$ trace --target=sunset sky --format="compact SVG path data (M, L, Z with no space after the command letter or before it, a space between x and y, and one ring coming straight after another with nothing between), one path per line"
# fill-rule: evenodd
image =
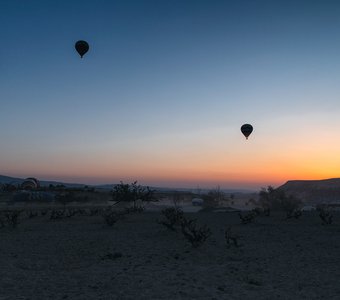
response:
M211 187L259 189L268 185L278 186L291 179L320 179L340 177L340 2L335 0L304 1L210 0L150 0L36 1L0 0L0 175L20 177L34 176L39 179L92 184L137 180L141 184L172 187ZM91 48L82 60L74 49L75 42L82 39L88 41ZM241 133L239 128L245 123L251 123L255 129L247 141Z

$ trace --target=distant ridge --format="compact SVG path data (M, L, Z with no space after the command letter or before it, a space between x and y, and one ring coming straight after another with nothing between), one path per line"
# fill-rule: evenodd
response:
M325 203L340 203L340 178L330 178L332 179L314 180L292 180L288 181L277 189L285 190L287 195L293 195L299 198L305 202L310 204Z
M82 187L86 186L84 184L74 183L68 183L53 181L47 181L41 180L38 178L37 178L39 181L41 186L49 186L50 184L57 185L63 185L66 187ZM11 177L9 176L0 175L0 184L15 184L13 185L21 184L24 180L24 178Z
M89 186L105 190L111 190L116 183L108 184L104 184L92 185L77 183L68 183L53 181L40 180L40 178L36 178L39 180L41 186L49 186L50 184L57 185L63 185L69 188L80 188L85 186ZM158 192L192 192L196 189L188 188L180 188L158 187L154 187L150 186L150 188L155 190ZM24 178L19 178L1 175L0 176L0 184L15 184L13 185L21 184L24 180ZM254 193L254 190L244 189L231 188L229 189L221 189L224 193L239 194L237 193L243 194ZM200 193L204 194L214 189L212 188L210 189L200 189Z
M21 184L24 180L25 179L10 177L8 176L0 175L0 183L3 184L8 184L12 183L13 184Z

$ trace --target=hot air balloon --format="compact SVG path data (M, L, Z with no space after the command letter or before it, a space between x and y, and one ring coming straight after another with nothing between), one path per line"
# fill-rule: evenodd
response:
M253 129L252 125L248 124L245 124L241 126L241 131L246 138L247 140L249 136L252 133Z
M77 52L78 52L81 57L82 58L84 54L88 52L89 48L89 46L87 42L82 40L80 40L75 43L75 48Z
M34 190L39 188L40 187L40 183L39 182L36 178L30 177L28 179L27 177L21 185L21 188L25 190Z

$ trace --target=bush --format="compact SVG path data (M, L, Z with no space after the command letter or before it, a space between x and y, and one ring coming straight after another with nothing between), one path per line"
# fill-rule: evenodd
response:
M333 215L327 210L323 208L320 208L319 211L319 216L322 221L322 225L327 225L332 224L333 219Z
M243 215L240 213L239 212L239 216L241 220L242 224L246 224L254 222L257 215L258 214L254 211L251 211L247 213L248 214Z
M167 228L173 231L176 231L175 225L179 225L180 224L183 217L183 211L179 208L175 207L172 207L164 209L161 211L162 215L166 218L165 222L164 220L158 221L158 223L163 225Z
M181 220L181 226L182 232L184 236L191 244L195 248L203 244L207 238L211 235L211 233L210 229L206 226L201 227L197 227L196 220L190 220L183 217Z
M77 215L78 211L75 209L70 208L66 210L66 215L64 215L68 218L70 218Z
M4 214L4 215L6 218L7 224L13 227L14 228L16 228L19 223L19 215L20 215L22 211L20 210L15 210L11 211L6 211Z
M138 206L140 207L128 207L124 209L124 214L138 213L142 213L145 209L143 206Z
M5 227L5 223L4 218L3 220L1 213L0 215L0 228L1 228Z
M293 217L297 219L301 217L302 215L302 211L299 209L295 209L291 210L287 210L286 213L286 219L288 219L293 218Z
M105 211L102 215L107 225L112 226L120 219L120 215L114 211L107 210L109 211Z
M225 194L225 193L220 190L220 187L218 187L214 190L212 190L208 192L209 193L202 196L203 200L203 208L214 208L219 206L220 202L226 201L229 200Z
M90 216L94 216L98 215L101 211L101 209L99 208L90 208L89 210L89 214Z
M52 220L59 220L63 218L65 214L65 209L59 210L61 209L53 209L52 211L51 209L50 218Z
M267 189L263 188L262 189L259 194L259 199L258 203L263 209L267 211L274 210L282 210L288 212L286 213L292 212L297 209L301 206L302 202L301 200L292 195L287 196L284 190L279 189L275 189L271 186L270 187L269 185Z
M232 241L233 243L237 248L239 246L238 241L238 240L240 237L240 236L236 234L233 231L232 233L232 229L229 225L225 231L225 237L227 245L229 246Z
M38 216L38 211L37 211L30 210L26 211L26 216L31 219L32 218L34 218Z
M133 202L133 206L135 210L137 207L136 203L139 199L143 202L145 202L156 201L154 195L155 190L152 190L148 187L144 187L140 185L137 185L137 181L134 182L130 184L125 184L121 181L120 184L114 186L112 196L113 200L117 204L121 202L129 202L129 203Z

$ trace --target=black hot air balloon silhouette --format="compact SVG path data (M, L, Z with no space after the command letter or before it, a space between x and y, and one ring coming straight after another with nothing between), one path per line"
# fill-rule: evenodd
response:
M89 50L89 46L87 42L82 40L80 40L75 43L75 48L77 52L78 52L81 57L82 58L85 53Z
M246 138L247 140L249 136L252 133L253 129L252 125L248 124L245 124L241 126L241 131Z

